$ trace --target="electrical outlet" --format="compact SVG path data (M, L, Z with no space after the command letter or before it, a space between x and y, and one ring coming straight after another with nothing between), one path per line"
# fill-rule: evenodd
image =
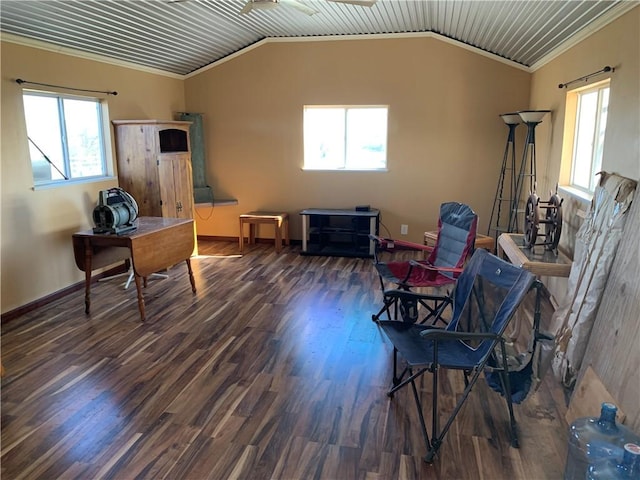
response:
M400 230L401 235L407 235L408 233L408 226L409 225L403 224L401 226L401 232Z

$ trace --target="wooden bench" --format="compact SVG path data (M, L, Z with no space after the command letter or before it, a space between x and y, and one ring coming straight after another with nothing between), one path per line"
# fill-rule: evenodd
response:
M244 225L249 223L249 231L248 244L255 244L256 233L255 226L262 223L273 224L275 231L275 244L276 252L280 252L282 247L283 237L285 245L289 245L290 241L289 236L289 217L288 213L256 211L240 215L239 219L240 225L239 245L241 254L244 248Z

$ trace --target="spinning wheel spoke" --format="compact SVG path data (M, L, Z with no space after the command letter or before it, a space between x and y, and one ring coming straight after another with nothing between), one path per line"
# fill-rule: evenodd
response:
M527 200L525 212L524 233L524 242L526 247L531 247L535 245L538 231L539 219L538 209L539 197L534 193L532 193Z
M558 246L562 227L562 213L561 206L562 202L559 198L557 194L553 194L548 203L547 212L545 218L545 244L548 250L556 250Z

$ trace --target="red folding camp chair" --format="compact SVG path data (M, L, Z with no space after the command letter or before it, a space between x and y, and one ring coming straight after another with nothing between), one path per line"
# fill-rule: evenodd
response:
M413 323L419 320L421 306L426 312L420 323L429 321L433 324L440 319L447 306L451 304L451 289L454 285L468 256L473 252L477 226L477 216L469 206L455 202L441 204L438 225L438 233L436 243L433 247L403 241L387 239L371 235L376 244L374 264L378 273L383 294L383 305L379 312L371 317L377 323L386 311L388 320L399 320L398 312L403 321ZM428 252L427 260L382 261L382 252L391 253L407 249ZM438 288L427 293L415 291L426 287Z

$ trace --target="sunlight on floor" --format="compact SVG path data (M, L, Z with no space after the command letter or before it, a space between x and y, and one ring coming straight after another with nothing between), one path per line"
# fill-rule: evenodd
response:
M191 259L199 259L218 258L241 258L244 256L240 254L233 254L231 255L196 255L191 257Z

